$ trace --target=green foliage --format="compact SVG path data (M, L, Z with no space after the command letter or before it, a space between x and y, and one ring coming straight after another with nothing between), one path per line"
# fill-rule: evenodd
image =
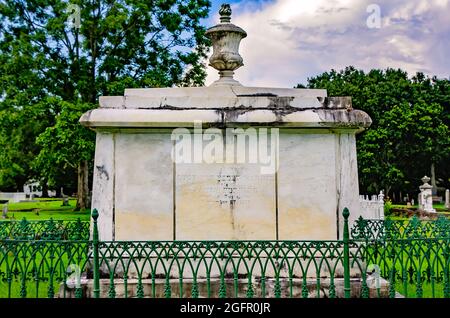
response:
M146 87L194 86L203 84L206 74L202 61L206 56L208 41L204 35L205 29L199 22L208 15L209 0L173 0L169 1L121 0L101 0L97 1L79 0L9 0L0 2L0 149L0 190L18 191L28 179L35 179L55 187L66 186L69 178L76 184L77 167L83 160L92 161L93 134L77 125L78 118L84 111L97 106L99 95L122 95L125 88ZM69 3L80 6L80 27L76 28L68 23L69 16L75 12L68 9Z
M376 192L384 188L388 195L391 190L414 193L418 191L417 187L421 184L420 178L424 175L430 175L431 164L435 164L437 175L441 180L440 186L450 187L450 169L448 163L450 159L450 83L448 79L427 78L420 72L410 79L405 71L392 69L380 70L376 69L366 73L353 67L349 67L339 72L334 70L309 79L307 88L327 88L329 96L352 96L353 107L367 112L373 120L372 127L357 136L358 163L361 193Z
M32 105L28 104L21 105L15 104L16 100L12 99L5 101L2 105L11 105L0 110L0 149L3 149L0 153L0 186L2 190L14 191L17 189L21 190L24 183L29 179L38 177L38 173L33 169L31 164L40 149L35 142L36 136L47 127L54 124L54 115L60 111L60 105L56 98L48 97Z
M393 206L391 200L386 200L384 204L384 215L387 217L391 215Z
M93 157L95 146L95 139L94 132L83 127L79 123L79 119L83 113L93 108L94 105L87 103L80 103L74 104L67 102L60 101L61 107L61 112L56 116L54 125L45 129L38 137L36 141L41 148L40 152L34 161L35 167L48 182L50 186L57 186L61 173L60 169L66 170L75 169L80 161L85 160L89 160Z

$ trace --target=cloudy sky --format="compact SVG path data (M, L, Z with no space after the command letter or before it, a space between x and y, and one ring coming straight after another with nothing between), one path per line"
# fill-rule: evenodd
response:
M218 22L218 9L223 2L230 3L233 11L232 22L247 31L248 37L242 40L240 52L244 59L245 66L236 71L235 78L247 86L292 87L298 83L306 83L306 79L333 68L339 70L349 65L365 70L373 68L401 68L412 74L418 71L444 78L450 78L450 0L227 0L212 0L213 5L209 19L204 22L210 27ZM207 85L218 78L217 71L209 67L208 72ZM378 21L378 8L380 13Z

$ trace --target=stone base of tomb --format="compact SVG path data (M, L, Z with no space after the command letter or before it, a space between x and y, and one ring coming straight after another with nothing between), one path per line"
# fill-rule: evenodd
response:
M142 290L145 298L165 298L168 294L168 285L165 279L142 279ZM308 278L306 282L307 298L330 298L330 278L321 278L318 285L317 279ZM116 298L136 298L138 293L138 279L133 279L127 280L125 284L124 279L114 279L114 290ZM302 279L298 278L292 279L292 295L288 278L282 278L279 283L281 292L279 296L283 298L303 298L304 294ZM275 298L276 282L274 278L266 279L264 283L265 295L262 294L263 287L263 283L260 278L256 278L252 281L253 297L258 298ZM248 290L248 279L237 279L237 295L235 295L235 287L234 278L225 278L226 293L226 297L231 297L246 298ZM389 284L385 279L380 279L379 290L374 286L369 286L369 298L387 298L389 294ZM360 278L351 278L351 298L361 298L362 282ZM93 279L88 279L81 282L82 293L83 297L94 298L93 287ZM100 279L100 298L110 298L111 289L111 283L110 279ZM193 279L184 279L182 283L182 297L187 298L192 298L193 283ZM197 280L198 298L204 298L208 297L208 287L207 280L203 278ZM334 278L335 298L344 298L344 278ZM170 279L170 298L180 298L180 279ZM210 298L219 298L220 279L215 278L210 280ZM62 285L61 286L57 297L64 298L75 298L75 289Z

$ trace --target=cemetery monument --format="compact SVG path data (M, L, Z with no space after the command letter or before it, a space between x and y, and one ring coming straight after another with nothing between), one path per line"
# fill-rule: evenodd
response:
M421 179L423 183L424 184L419 187L420 191L419 196L419 209L420 209L426 212L435 213L436 211L433 207L433 202L432 189L433 187L429 184L430 178L426 176L425 176Z
M220 12L220 23L206 31L214 46L209 65L219 71L219 79L208 87L185 87L126 89L123 96L102 96L99 107L84 114L80 120L81 124L96 131L96 146L92 206L99 211L99 231L101 240L322 240L342 238L342 212L345 206L349 208L352 221L364 213L359 210L359 194L355 135L371 125L371 119L365 112L353 109L351 97L328 97L325 89L309 89L246 87L234 79L234 71L245 64L239 53L239 44L247 35L245 31L231 23L231 9L225 5ZM266 65L276 73L277 65Z

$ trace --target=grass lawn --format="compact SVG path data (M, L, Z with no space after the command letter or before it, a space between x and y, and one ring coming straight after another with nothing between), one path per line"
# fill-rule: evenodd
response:
M42 254L34 254L25 249L21 252L20 256L9 253L7 255L0 253L0 277L7 272L7 267L15 264L20 274L26 269L26 280L25 284L27 297L47 297L49 292L49 287L52 286L53 292L57 293L67 268L69 264L76 263L80 261L69 260L65 251L59 251L56 255L57 260L52 260L60 263L55 274L52 285L48 280L48 265L51 260L46 253L45 260ZM0 219L0 222L11 220L21 220L25 218L28 220L46 220L50 219L68 221L75 220L90 221L90 210L78 211L74 211L76 204L76 200L69 200L69 206L62 206L62 199L36 199L35 202L26 202L12 203L8 204L8 219ZM0 279L0 298L9 297L20 297L22 275L19 274L13 278L9 284L5 279ZM34 278L32 268L33 264L40 264L42 271L38 280ZM20 259L20 266L18 263Z
M445 208L445 204L433 204L433 208L434 208L439 212L449 212L450 214L450 209ZM410 206L398 204L392 204L392 208L400 208L405 209L410 208L414 208L416 209L420 207L417 205L418 204Z
M417 275L420 274L420 278L423 298L440 298L444 297L444 290L445 286L443 281L447 259L446 254L448 250L444 245L448 241L444 239L431 244L426 244L426 240L420 241L411 240L408 244L389 243L384 247L378 248L376 253L373 248L369 247L366 250L367 263L377 264L381 270L381 276L388 280L390 271L395 268L397 272L395 280L395 290L407 298L417 298ZM426 275L431 268L434 272L434 281Z
M20 220L24 218L28 220L47 220L51 218L55 220L76 220L79 218L83 221L89 221L90 217L90 210L78 211L74 211L76 200L69 200L69 206L62 206L62 199L41 199L34 202L26 202L12 203L8 204L8 220ZM0 219L1 222L5 219Z
M57 244L50 244L33 247L31 244L21 243L2 243L0 253L0 272L3 277L0 280L0 298L19 298L22 296L21 292L25 292L25 297L30 298L46 298L53 295L57 295L62 284L66 279L69 273L68 269L70 264L78 265L81 268L85 268L88 257L87 243L74 244L69 246ZM9 282L7 278L7 273L12 274Z

